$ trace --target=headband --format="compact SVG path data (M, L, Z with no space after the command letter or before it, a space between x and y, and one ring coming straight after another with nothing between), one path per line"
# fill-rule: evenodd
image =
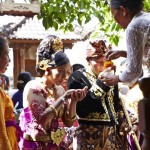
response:
M38 62L37 67L38 65L41 70L46 70L46 69L48 66L55 67L59 66L64 65L70 62L67 56L63 51L59 51L59 52L52 54L51 59L46 59Z

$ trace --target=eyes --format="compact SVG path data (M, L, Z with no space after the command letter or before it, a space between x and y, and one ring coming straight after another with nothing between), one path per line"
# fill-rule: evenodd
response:
M71 74L71 70L64 70L60 69L58 70L59 74L66 75L70 75Z

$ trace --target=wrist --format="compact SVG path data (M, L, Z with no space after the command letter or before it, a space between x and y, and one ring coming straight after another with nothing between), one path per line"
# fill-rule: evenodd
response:
M67 101L67 99L62 96L62 97L59 98L60 102L62 102L64 105Z
M116 81L117 83L122 81L119 79L119 75L117 76L116 77Z
M66 110L64 117L68 122L72 122L76 120L76 114L72 116L71 117L67 111Z
M121 51L121 56L123 57L127 57L127 52L125 51Z
M52 105L48 106L50 107L54 115L54 118L57 118L58 114L58 112L56 108Z

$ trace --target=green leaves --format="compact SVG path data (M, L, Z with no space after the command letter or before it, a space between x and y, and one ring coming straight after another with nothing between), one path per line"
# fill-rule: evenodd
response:
M72 31L74 30L73 23L75 21L77 21L80 26L84 28L84 25L90 21L93 16L97 17L99 20L99 26L98 31L94 31L95 33L100 31L101 32L113 43L116 45L118 44L120 37L120 33L121 29L119 27L112 18L111 16L110 9L108 4L108 0L47 0L47 2L43 2L42 1L40 14L38 16L39 19L43 18L43 24L46 29L54 27L53 28L56 30ZM145 0L144 3L144 8L146 11L150 11L150 4L149 0ZM95 35L96 37L96 34L92 34Z
M150 12L150 1L149 0L145 0L144 3L144 10L148 12Z

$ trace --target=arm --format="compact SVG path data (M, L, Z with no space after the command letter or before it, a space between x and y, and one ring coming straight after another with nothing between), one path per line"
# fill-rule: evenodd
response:
M78 90L72 89L67 91L67 92L62 96L67 98L68 96L70 100L69 102L68 109L69 110L65 111L65 113L63 117L63 122L68 126L72 126L72 125L76 118L76 108L77 102L83 100L85 97L88 91L88 87L87 86L82 89L76 89Z
M27 84L24 90L23 97L23 104L24 108L25 108L29 107L33 116L35 117L38 123L45 126L45 125L49 124L54 117L56 117L57 113L56 111L60 111L59 110L64 104L64 99L61 98L57 100L57 101L52 104L52 107L48 107L47 101L47 97L45 97L45 93L46 94L42 89L37 89L34 87L32 86L36 86L31 82ZM52 108L53 107L55 108Z
M57 117L59 111L64 105L64 103L67 103L68 99L71 99L72 103L73 101L75 102L82 99L81 98L85 95L83 93L87 90L85 89L78 90L81 92L78 96L78 91L73 89L72 90L68 90L64 95L59 98L51 105L50 104L47 108L46 101L47 98L42 94L43 92L39 90L35 90L31 88L33 84L32 82L28 84L27 85L24 90L23 100L24 102L24 107L29 107L31 111L33 116L35 117L39 124L46 125L54 118ZM75 115L74 108L72 113L70 110L69 113L68 112L70 118ZM76 106L75 103L73 103L74 107Z
M130 87L131 87L136 83L138 79L141 75L142 74L142 70L143 52L143 48L145 45L144 40L144 33L139 29L128 28L127 31L127 65L125 70L120 74L118 76L114 75L102 75L98 77L103 81L103 82L109 86L113 86L117 84L118 82L122 82L126 84Z
M121 81L130 85L132 85L137 81L140 76L142 72L142 67L143 55L144 39L144 34L140 29L136 29L130 28L128 29L127 30L127 62L127 66L126 70L123 71L122 74L119 75L119 78Z
M123 50L111 50L113 51L108 51L108 53L106 55L107 60L112 60L116 59L120 57L127 57L127 52Z
M1 150L4 149L11 150L11 146L9 140L7 136L5 122L4 111L5 113L5 105L4 96L3 98L1 92L0 94L0 136L1 134L0 139L0 148Z

